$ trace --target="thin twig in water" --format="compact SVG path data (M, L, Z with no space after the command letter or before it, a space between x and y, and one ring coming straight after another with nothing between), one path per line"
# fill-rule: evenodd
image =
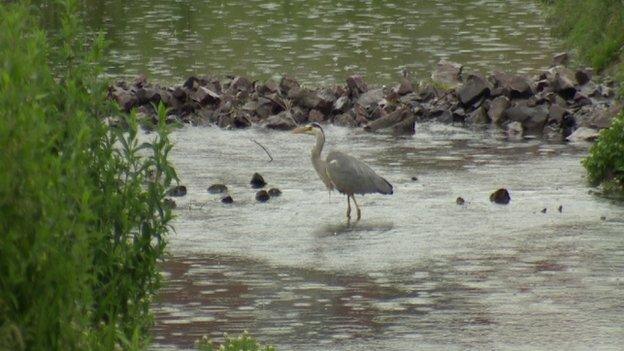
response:
M261 144L254 139L249 139L253 142L262 148L269 157L270 158L269 162L272 162L273 160L273 158L267 149Z

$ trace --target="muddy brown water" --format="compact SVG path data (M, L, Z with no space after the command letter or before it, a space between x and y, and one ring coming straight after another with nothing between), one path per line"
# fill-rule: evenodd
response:
M328 148L338 148L363 159L395 186L395 195L358 197L363 209L363 220L350 226L345 222L346 199L335 193L330 198L313 170L309 157L312 137L255 128L231 132L209 127L187 127L174 133L175 146L172 157L189 195L177 199L176 233L170 237L170 256L163 265L167 283L153 305L157 320L153 332L155 350L189 350L202 334L221 341L223 332L236 335L244 330L282 350L495 350L618 350L624 343L624 207L591 194L580 161L587 153L587 145L550 144L537 140L508 142L495 131L474 131L446 125L421 124L413 137L399 139L383 134L368 134L359 130L327 126ZM260 172L270 185L282 189L283 195L263 204L256 202L248 183L253 172ZM235 202L231 205L220 204L218 195L207 194L207 186L220 182L226 183ZM507 207L490 203L488 194L500 187L509 189L512 199ZM251 138L266 146L274 157L273 163ZM467 201L463 207L454 202L459 195Z

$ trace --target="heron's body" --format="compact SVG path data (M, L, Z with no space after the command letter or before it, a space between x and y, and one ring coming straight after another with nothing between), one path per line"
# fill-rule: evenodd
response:
M361 212L353 195L358 194L362 195L371 193L392 194L394 189L391 184L383 178L378 175L365 163L354 157L339 151L330 151L324 161L321 156L325 140L325 135L320 125L314 123L309 125L295 129L294 133L304 133L316 136L316 143L311 153L312 163L317 173L329 191L336 189L341 193L347 195L348 202L347 217L350 218L351 207L350 206L350 199L353 199L357 212L357 219L359 220L361 216Z

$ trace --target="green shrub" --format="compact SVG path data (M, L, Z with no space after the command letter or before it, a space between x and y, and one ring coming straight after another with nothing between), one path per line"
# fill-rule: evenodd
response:
M275 351L275 348L271 346L264 346L260 344L246 332L235 338L230 337L225 333L225 340L223 344L219 346L215 346L207 337L204 337L196 343L199 351L270 351Z
M104 46L101 38L83 38L75 0L54 2L55 12L62 24L60 33L50 34L39 29L40 11L26 2L0 2L0 289L0 350L107 350L144 348L151 320L149 303L160 281L156 263L163 257L171 214L164 204L165 192L176 175L166 158L171 148L165 123L161 123L154 139L149 143L138 143L136 117L128 116L128 130L111 130L101 121L117 110L105 99L107 82L100 78L100 61ZM167 113L161 105L159 115L163 121ZM51 40L62 45L50 45Z
M624 194L624 113L621 113L614 121L611 127L602 131L596 143L591 147L589 156L583 160L583 164L588 172L589 180L593 185L604 184L605 195L609 195Z

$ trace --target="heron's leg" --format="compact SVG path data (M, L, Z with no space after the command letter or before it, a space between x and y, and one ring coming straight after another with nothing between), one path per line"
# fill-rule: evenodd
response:
M353 201L355 205L357 212L357 220L360 220L361 216L361 211L355 199L354 195L352 195Z
M347 213L347 217L350 221L351 216L351 212L350 199L349 194L347 197L348 203Z

